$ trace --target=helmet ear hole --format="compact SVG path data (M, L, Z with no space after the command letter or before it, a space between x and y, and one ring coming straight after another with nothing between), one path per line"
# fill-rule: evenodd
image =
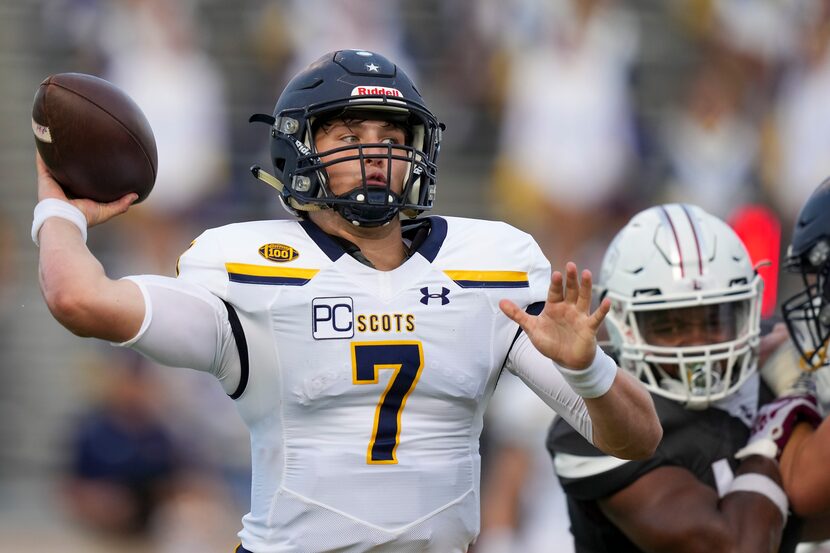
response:
M285 159L279 158L278 158L274 160L274 165L280 172L284 171L286 162L285 163Z

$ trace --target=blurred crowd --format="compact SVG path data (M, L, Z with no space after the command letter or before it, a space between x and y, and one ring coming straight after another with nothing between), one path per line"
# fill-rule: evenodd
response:
M164 269L199 228L231 210L267 217L281 216L275 206L258 201L268 195L250 184L239 167L263 158L266 141L245 125L244 107L264 108L270 105L288 77L324 52L349 45L381 51L412 74L448 128L444 163L460 157L477 158L477 188L489 194L488 215L517 224L537 235L552 259L572 259L594 265L608 238L636 210L659 201L687 201L725 219L745 204L767 205L788 229L803 201L830 169L825 151L830 141L825 89L830 86L830 4L824 0L748 1L677 0L666 5L608 0L442 2L431 16L400 1L366 0L249 2L231 54L213 40L213 26L226 24L220 19L206 21L206 11L218 9L210 0L169 3L158 0L56 0L44 4L42 16L52 48L70 52L62 68L99 74L128 91L146 113L156 134L160 157L158 182L153 194L132 222L143 232L158 233L145 253ZM230 57L244 57L244 79L229 74Z
M356 47L379 51L405 68L447 129L439 173L437 212L502 219L535 235L556 268L571 260L596 271L609 240L634 213L656 202L684 201L740 226L746 207L764 215L766 256L781 254L768 244L784 244L799 207L830 170L830 6L829 0L616 0L467 0L411 2L400 0L251 0L234 4L211 0L54 0L33 3L41 31L31 45L46 73L75 71L100 75L126 90L142 108L154 129L159 151L159 174L153 193L143 205L89 237L112 275L147 273L174 275L176 258L202 229L234 220L285 217L273 192L252 180L246 168L257 162L267 167L267 131L247 124L249 113L270 111L287 77L328 50ZM205 375L162 369L102 345L98 358L68 361L64 371L83 363L84 398L74 417L57 423L56 458L63 512L78 528L149 551L231 551L238 519L246 511L249 467L247 433L217 384ZM569 551L567 515L543 442L553 415L529 391L505 378L496 395L484 436L483 533L475 553ZM0 242L10 243L15 230L0 226ZM0 319L4 336L14 317L8 310ZM114 449L132 453L122 458L105 458ZM0 265L0 285L9 279L6 263Z

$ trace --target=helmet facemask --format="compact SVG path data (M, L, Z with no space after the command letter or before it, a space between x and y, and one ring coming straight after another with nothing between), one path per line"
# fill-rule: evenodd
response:
M806 370L811 371L830 365L828 350L830 343L830 241L823 239L815 243L809 252L800 257L791 257L788 264L788 269L799 272L804 286L802 290L786 300L782 306L782 311L791 336L801 355L802 367Z
M400 211L411 218L431 208L434 201L437 167L436 163L442 127L433 116L416 105L379 95L375 95L311 106L297 113L285 113L275 119L272 131L274 162L276 173L288 177L281 192L283 201L291 210L310 211L327 208L335 209L346 219L357 226L372 227L389 223ZM407 144L355 144L320 152L313 137L318 127L331 119L388 121L403 128L407 135ZM338 196L332 192L327 169L336 164L359 160L362 174L362 185ZM384 159L386 168L385 187L368 185L366 162L373 159ZM400 192L395 192L392 174L393 162L406 162L406 169ZM335 154L336 159L322 160Z
M705 408L737 391L755 370L756 353L759 336L759 313L747 295L755 295L752 290L737 295L745 298L724 301L723 297L676 299L665 302L644 304L634 301L622 306L619 299L611 299L619 306L615 314L624 313L623 318L611 317L608 324L617 326L630 337L621 347L621 363L658 394L684 404L690 408Z
M345 218L357 226L372 227L388 223L401 211L411 217L431 207L434 197L435 164L428 161L428 155L423 151L426 133L425 124L402 109L378 109L377 104L369 104L361 109L350 106L346 109L323 112L311 109L306 116L308 121L302 141L305 151L298 152L291 182L288 187L294 200L302 203L333 208ZM315 133L329 122L336 119L358 122L368 120L385 121L403 130L406 135L406 143L361 143L320 151L314 137ZM338 195L331 190L329 170L339 164L358 161L361 173L361 185ZM383 160L378 164L386 168L380 172L384 185L369 184L372 160ZM400 189L396 190L394 165L403 162L405 167ZM424 180L430 182L425 186L421 185ZM361 102L372 99L361 98Z

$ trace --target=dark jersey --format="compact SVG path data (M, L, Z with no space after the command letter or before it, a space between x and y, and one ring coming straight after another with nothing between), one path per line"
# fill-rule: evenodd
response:
M624 488L655 468L666 465L686 468L702 482L717 490L722 489L737 467L734 453L747 443L749 428L741 419L722 409L688 410L678 403L656 395L652 396L665 433L654 455L647 460L627 461L607 456L589 443L562 420L557 420L552 427L548 439L548 448L553 457L558 477L567 495L569 514L577 553L641 553L640 549L625 536L601 511L598 501ZM780 548L782 552L795 550L793 544ZM796 524L787 527L787 534L793 533Z

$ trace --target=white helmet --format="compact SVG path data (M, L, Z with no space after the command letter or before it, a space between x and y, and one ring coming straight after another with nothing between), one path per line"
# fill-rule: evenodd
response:
M622 367L630 371L654 393L682 403L691 408L702 408L735 392L756 370L759 337L762 281L754 269L742 241L726 223L695 206L678 204L668 204L650 208L637 214L614 238L604 257L598 286L601 296L612 300L611 310L606 319L606 326Z

